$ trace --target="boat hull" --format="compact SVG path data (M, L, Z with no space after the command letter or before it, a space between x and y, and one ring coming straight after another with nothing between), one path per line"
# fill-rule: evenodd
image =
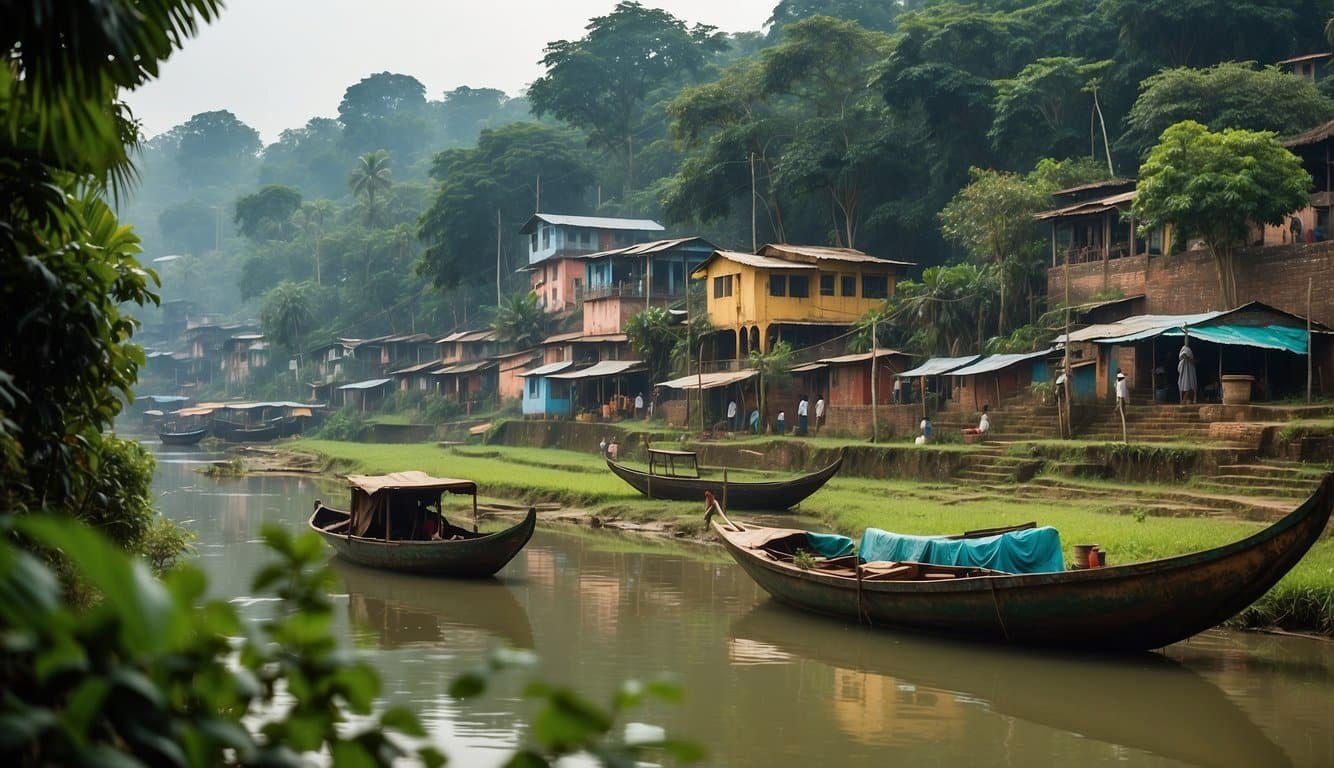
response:
M1054 573L976 577L934 581L874 581L822 573L766 558L730 538L726 527L715 521L712 529L744 570L776 600L807 610L853 619L874 627L894 628L980 641L1098 651L1141 651L1164 647L1220 624L1259 598L1299 561L1321 534L1330 515L1334 478L1331 474L1305 503L1275 524L1239 542L1198 553L1128 565Z
M161 442L165 445L185 446L194 445L200 442L208 434L208 429L205 427L196 430L165 432L159 432L158 435Z
M339 556L363 566L410 573L458 578L481 578L494 575L513 559L529 541L535 528L536 510L531 508L524 520L512 527L498 532L460 540L406 541L389 541L332 533L326 530L329 526L348 519L348 513L317 503L309 522L311 529L320 534Z
M818 490L840 470L843 460L841 455L833 463L818 471L787 480L767 482L744 482L730 481L724 484L721 478L688 478L654 475L631 468L608 459L607 464L610 470L648 498L683 501L702 502L706 491L712 492L717 499L724 500L728 510L784 510L795 506Z
M245 442L267 442L277 439L280 435L280 428L276 425L270 425L251 427L247 427L219 420L215 420L213 427L214 435L228 442L238 443Z

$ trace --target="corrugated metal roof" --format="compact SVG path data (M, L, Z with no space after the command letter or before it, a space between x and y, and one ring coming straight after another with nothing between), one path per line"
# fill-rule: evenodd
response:
M885 264L899 266L915 266L913 262L898 261L877 257L856 249L826 246L783 244L766 244L759 249L759 254L781 258L788 256L796 256L823 261L832 261L862 263Z
M818 362L813 362L795 366L789 369L791 373L803 373L823 369L828 367L828 363Z
M538 221L560 226L574 226L598 229L629 230L634 231L662 231L666 228L654 220L605 217L598 217L536 213L519 230L520 234L530 234Z
M1290 148L1319 143L1328 139L1334 134L1334 119L1281 142L1284 147Z
M500 365L497 361L491 360L481 360L466 363L462 363L444 367L431 373L431 375L453 375L471 373Z
M1135 316L1111 323L1094 325L1069 334L1069 342L1095 342L1130 341L1159 335L1173 328L1198 324L1225 314L1222 310L1202 313L1175 315L1143 315ZM1063 335L1056 338L1058 342L1067 341Z
M537 376L543 376L558 372L570 367L574 364L573 361L561 361L545 365L526 371L519 372L515 375L520 377Z
M393 380L389 378L377 378L343 385L338 387L339 390L363 390L372 389L389 383Z
M1057 196L1106 187L1113 186L1122 186L1126 184L1134 184L1136 180L1119 177L1115 178L1092 182L1074 186L1055 191L1052 195Z
M869 361L872 358L873 354L877 357L882 357L898 355L906 356L908 354L897 350L887 349L881 349L874 352L857 353L827 358L823 358L818 362L833 364L845 364Z
M426 369L439 366L441 364L439 360L434 360L394 370L389 372L391 376L400 375L406 375L420 372Z
M900 377L916 377L947 374L972 363L978 359L980 355L969 355L971 356L931 358L916 368L897 374Z
M1132 190L1105 197L1086 201L1063 207L1034 214L1034 218L1040 221L1071 216L1090 215L1115 209L1120 205L1134 200L1136 191Z
M541 343L545 345L567 343L618 343L627 341L628 337L625 333L613 334L596 334L586 335L579 331L550 336Z
M701 237L694 236L688 237L660 240L636 244L624 247L586 254L582 254L572 257L587 260L620 255L645 255L665 252L689 243L697 242L715 251L717 246Z
M644 370L646 367L642 361L634 360L611 360L599 362L592 366L578 370L554 374L550 377L554 379L572 380L611 377Z
M736 383L750 378L756 375L756 371L751 370L706 373L686 376L662 382L658 382L656 386L685 390L698 389L711 389Z
M1049 355L1054 350L1050 348L1039 352L1007 354L996 354L985 357L971 364L949 372L950 376L967 376L998 371L1020 363Z
M692 275L702 273L709 262L718 258L753 267L771 269L799 269L818 270L818 266L814 264L795 262L778 258L735 251L717 250L708 260L693 271Z

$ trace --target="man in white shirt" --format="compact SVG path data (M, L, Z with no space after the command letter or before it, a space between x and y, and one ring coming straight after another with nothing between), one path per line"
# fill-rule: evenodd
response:
M727 420L729 429L739 432L741 425L737 419L738 413L737 402L734 399L729 401L727 408Z
M634 400L634 418L639 419L644 411L644 398L643 398L642 392L637 394Z
M825 414L825 402L821 394L818 398L815 407L815 413L816 425L815 423L816 434L818 435L819 430L823 423Z
M970 427L962 429L964 435L984 435L988 433L990 428L989 404L984 404L982 410L978 426L976 428Z
M798 408L798 415L799 419L798 430L798 434L805 436L808 432L808 400L804 394L799 401Z
M1116 382L1115 391L1118 410L1128 406L1129 394L1129 389L1126 377L1119 368L1116 377Z

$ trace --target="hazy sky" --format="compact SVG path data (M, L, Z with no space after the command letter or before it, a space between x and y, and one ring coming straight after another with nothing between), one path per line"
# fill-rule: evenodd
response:
M222 15L164 64L160 78L127 96L148 137L164 132L201 112L226 109L259 131L266 144L275 140L283 129L300 127L313 116L335 117L344 89L372 73L388 71L414 76L425 85L428 99L439 100L444 92L462 85L498 88L516 96L543 71L538 63L547 42L582 37L588 19L612 11L614 0L228 0ZM759 30L778 0L645 0L644 5L662 7L689 23L706 23L728 32Z

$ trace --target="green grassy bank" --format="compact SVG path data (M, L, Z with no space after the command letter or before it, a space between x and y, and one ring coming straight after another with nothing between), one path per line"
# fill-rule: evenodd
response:
M1106 513L1094 501L1005 499L993 491L978 491L956 484L838 476L801 506L801 515L815 518L819 527L857 537L868 526L912 534L947 534L1032 520L1059 528L1067 553L1075 543L1095 543L1108 552L1109 563L1117 564L1182 554L1238 540L1260 528L1261 524L1226 520L1160 517ZM603 517L667 521L685 533L702 531L703 504L645 499L607 470L596 452L491 445L442 448L433 444L392 445L300 440L291 447L324 455L332 472L380 473L415 469L438 475L477 480L484 496L529 502L553 501ZM1334 538L1326 538L1273 590L1232 622L1239 626L1275 626L1290 630L1334 634Z

